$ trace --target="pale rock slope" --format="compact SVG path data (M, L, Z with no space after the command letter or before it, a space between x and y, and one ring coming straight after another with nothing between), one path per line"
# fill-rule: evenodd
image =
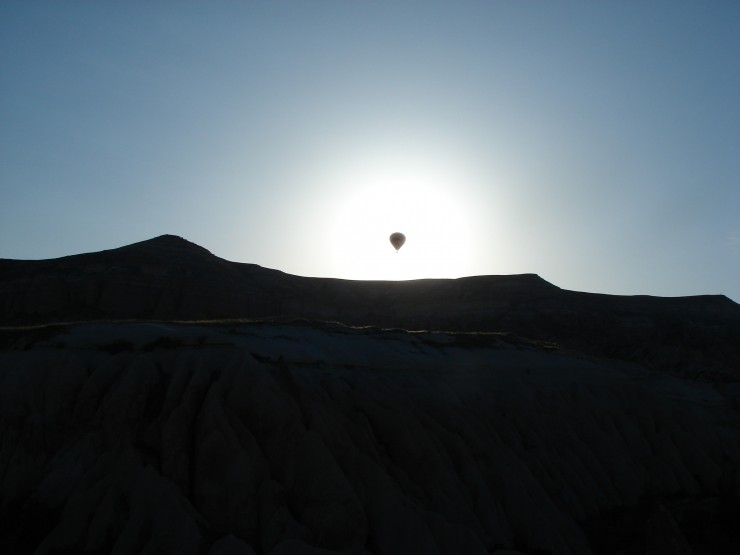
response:
M194 324L133 323L64 325L0 331L0 552L8 553L64 554L81 553L176 553L186 555L389 554L634 553L718 553L740 544L721 524L740 494L740 433L735 388L730 384L713 385L664 374L638 364L587 356L505 334L409 332L297 321ZM712 539L701 534L702 525L711 521Z

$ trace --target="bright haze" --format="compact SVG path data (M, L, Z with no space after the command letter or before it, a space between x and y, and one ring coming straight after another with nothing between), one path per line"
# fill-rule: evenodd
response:
M40 259L111 248L169 233L182 236L229 260L254 263L299 275L362 279L398 279L534 272L563 288L618 294L688 295L722 293L740 301L740 4L736 2L445 2L429 1L111 2L10 2L0 3L0 258ZM397 254L387 238L395 230L406 234L407 243Z

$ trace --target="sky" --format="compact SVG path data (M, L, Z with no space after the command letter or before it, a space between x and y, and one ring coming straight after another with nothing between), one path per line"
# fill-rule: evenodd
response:
M4 1L0 5L0 258L41 259L119 247L167 233L181 236L228 260L253 263L297 275L357 279L400 279L534 273L565 289L615 294L685 295L724 294L740 303L740 1L608 1L598 2L341 0L176 2ZM407 243L396 254L387 237L396 230L406 234Z

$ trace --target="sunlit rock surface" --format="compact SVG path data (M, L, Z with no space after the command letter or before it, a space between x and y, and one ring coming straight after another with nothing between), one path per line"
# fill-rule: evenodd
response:
M94 553L166 553L224 555L356 553L360 554L615 553L736 553L740 545L736 522L740 484L739 390L729 365L721 382L681 378L637 363L596 357L507 334L411 332L294 321L205 324L83 324L0 330L0 552L51 554Z

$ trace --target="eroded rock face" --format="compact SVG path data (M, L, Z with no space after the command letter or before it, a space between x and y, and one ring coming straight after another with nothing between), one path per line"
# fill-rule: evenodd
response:
M173 325L175 324L85 324L0 333L0 543L3 552L68 553L355 554L481 554L510 550L534 553L615 553L628 534L635 549L671 544L682 553L706 541L692 532L692 500L720 499L711 509L718 523L740 493L740 425L730 389L661 374L639 365L583 356L501 334L418 333L314 324ZM612 551L594 547L594 521L604 526L603 515L644 505L648 498L662 501L646 520L616 538ZM740 537L718 526L723 547L740 548Z

